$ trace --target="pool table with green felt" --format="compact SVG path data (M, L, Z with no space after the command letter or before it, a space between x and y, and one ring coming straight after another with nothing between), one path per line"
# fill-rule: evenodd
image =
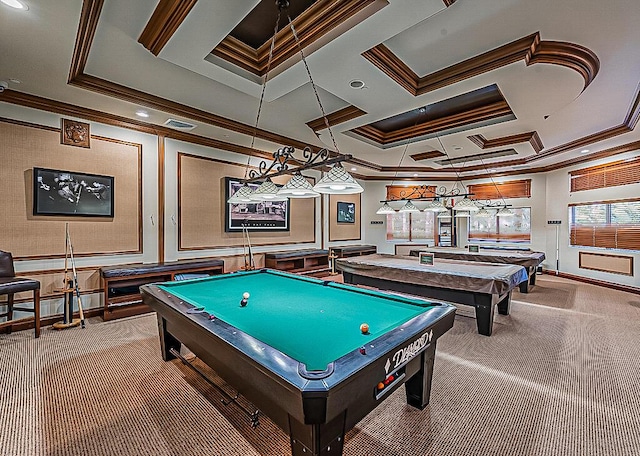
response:
M165 360L172 359L170 348L177 349L183 343L223 378L290 435L292 455L342 455L344 434L401 385L405 384L407 403L421 409L428 405L437 338L452 327L455 308L448 304L373 291L272 270L260 270L225 274L202 279L142 286L141 291L145 303L157 311L162 355ZM240 304L244 292L250 294L246 307ZM369 332L364 335L360 329L362 323L369 324Z

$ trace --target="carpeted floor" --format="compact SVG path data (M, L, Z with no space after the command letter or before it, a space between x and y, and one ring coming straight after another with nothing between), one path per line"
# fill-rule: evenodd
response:
M619 456L640 454L640 296L548 276L538 276L538 284L530 294L514 293L511 316L497 315L492 337L478 336L474 319L458 315L453 329L439 340L430 405L423 412L407 406L401 388L347 434L345 455L398 456L418 455ZM233 405L223 406L220 394L177 361L165 364L160 358L154 314L109 322L90 320L87 328L57 332L46 328L39 340L32 339L32 330L0 336L0 455L248 455L279 456L289 454L289 438L264 416L258 429L252 429L247 418Z

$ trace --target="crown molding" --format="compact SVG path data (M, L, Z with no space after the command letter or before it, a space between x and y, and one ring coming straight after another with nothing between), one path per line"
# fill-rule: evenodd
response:
M72 56L70 70L68 78L68 84L80 75L84 73L85 66L89 55L103 6L105 0L84 0L83 2L76 39Z
M160 0L157 5L152 15L140 36L138 42L151 52L153 55L157 56L185 19L197 2L197 0Z
M374 4L377 0L347 0L343 1L327 0L319 0L292 21L294 27L300 43L299 48L289 26L284 27L276 33L274 46L272 54L271 68L268 68L271 40L269 40L256 49L228 34L210 53L258 76L262 77L266 75L267 71L277 67L289 59L299 54L301 49L305 49L322 38L326 39L329 34L335 30L342 34L347 28L339 27L348 22L349 28L353 27L370 15L365 15L352 23L348 21ZM377 9L370 14L376 13Z
M426 151L421 153L410 155L411 158L415 161L419 161L426 160L443 156L445 155L444 153L437 150L429 150L431 151Z
M530 35L430 74L420 77L404 62L382 43L364 52L362 56L368 60L398 84L415 96L421 95L456 83L469 78L491 71L509 64L522 60L528 65L539 63L544 63L564 66L580 73L585 80L583 90L596 78L600 65L598 57L591 51L585 47L571 43L555 41L541 41L539 32Z
M381 145L385 146L396 142L437 133L454 128L466 126L470 124L476 123L507 116L513 116L513 112L506 101L501 100L473 109L441 117L425 122L416 124L409 127L387 132L381 130L371 125L366 125L350 130L355 134Z
M483 135L479 134L466 137L477 146L482 149L485 149L497 147L502 147L520 143L529 142L536 154L541 152L544 148L541 139L536 131L495 138L490 140L486 139Z
M354 106L351 105L327 115L326 118L329 126L334 126L339 124L367 114L366 112ZM321 117L308 122L305 124L315 132L325 129L327 126L324 118Z

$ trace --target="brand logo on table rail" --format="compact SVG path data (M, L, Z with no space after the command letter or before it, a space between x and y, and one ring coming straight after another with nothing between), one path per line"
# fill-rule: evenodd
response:
M393 362L393 368L394 370L405 364L421 352L430 342L434 332L430 330L405 347L400 349L394 354L392 358L388 358L385 364L385 373L388 374Z

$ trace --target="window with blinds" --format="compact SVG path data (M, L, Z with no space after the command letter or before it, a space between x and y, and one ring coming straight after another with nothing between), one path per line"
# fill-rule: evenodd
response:
M640 199L622 200L574 204L569 206L570 238L571 245L596 247L629 250L640 250Z
M495 183L474 184L468 185L468 192L474 194L473 199L480 200L492 200L506 198L527 198L531 197L531 179L524 180L520 180Z
M570 182L571 192L603 188L640 183L640 158L636 158L630 160L620 161L574 171L570 172Z

